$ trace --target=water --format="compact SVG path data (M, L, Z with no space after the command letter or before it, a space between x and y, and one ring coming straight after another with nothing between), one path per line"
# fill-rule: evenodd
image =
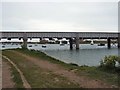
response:
M117 44L116 46L112 46L112 48L111 49L107 49L107 45L103 46L97 46L97 44L92 45L88 44L81 44L80 46L80 50L75 51L77 50L75 50L75 45L73 50L69 50L69 45L60 46L59 44L46 44L46 48L42 48L42 45L44 45L44 44L28 44L28 47L29 49L41 50L42 51L48 55L60 60L67 63L75 63L79 65L97 66L98 66L101 60L102 59L106 56L104 55L118 55L118 53ZM21 48L21 46L19 45L14 45L8 44L2 49L15 48ZM31 45L33 46L31 47L29 47Z

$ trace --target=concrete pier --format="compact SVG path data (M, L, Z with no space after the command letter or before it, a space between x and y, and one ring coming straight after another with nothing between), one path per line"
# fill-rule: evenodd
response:
M111 47L111 42L110 38L107 39L107 44L109 50Z
M26 48L27 48L27 39L23 38L23 46L21 47Z
M79 36L77 34L75 41L76 39L76 50L80 49L79 48Z
M28 34L24 33L23 38L23 43L22 48L26 48L27 50L27 35Z
M118 36L118 48L120 48L120 36Z
M71 38L69 39L70 45L70 50L74 49L73 48L73 39Z

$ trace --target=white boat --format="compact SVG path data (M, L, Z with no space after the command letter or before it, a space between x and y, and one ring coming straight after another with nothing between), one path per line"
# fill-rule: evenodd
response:
M64 46L65 44L60 41L60 46Z
M94 43L92 39L90 44L93 45L94 45Z

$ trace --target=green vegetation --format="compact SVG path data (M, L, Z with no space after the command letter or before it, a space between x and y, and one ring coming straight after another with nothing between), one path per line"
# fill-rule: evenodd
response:
M9 64L11 68L9 69L11 69L13 78L12 78L15 83L15 86L13 87L18 88L24 88L23 83L19 74L19 73L12 64L9 63L6 59L2 57L2 59L3 61L8 63Z
M101 60L99 68L100 68L101 70L117 76L117 77L116 79L113 79L115 81L116 80L117 83L119 87L120 86L120 79L119 78L120 78L120 56L114 56L114 55L105 56L103 60ZM114 76L112 77L113 78ZM116 79L117 79L117 80Z
M94 67L93 65L93 67L85 66L80 66L77 70L76 72L78 75L87 76L92 79L104 81L105 82L112 85L116 85L117 87L118 83L118 77L117 73L111 73L102 69L98 67Z
M24 59L27 59L25 58L21 56L21 57L17 54L8 50L4 50L2 54L5 55L11 59L18 67L23 73L28 82L31 86L33 88L78 88L79 86L78 84L70 82L70 81L63 77L52 73L51 71L45 70L39 67L31 62L27 62L29 61ZM30 51L26 50L24 50L28 52Z
M33 87L42 87L40 88L48 87L55 88L60 87L65 88L74 87L78 87L78 85L70 82L67 79L60 76L56 75L49 71L49 72L42 69L38 67L32 63L27 61L24 57L20 57L16 54L11 52L8 51L10 50L3 50L3 54L7 56L17 64L17 65L21 70L24 74L27 80L29 80L30 85ZM118 85L118 74L115 72L110 72L111 69L108 68L106 71L104 68L100 68L104 66L106 66L113 65L109 67L115 67L114 66L114 64L108 63L109 62L105 60L107 64L102 65L104 64L102 63L100 67L79 66L78 65L73 63L67 64L61 61L51 57L40 51L31 50L23 49L14 49L17 51L33 57L40 59L46 60L53 63L58 64L62 66L66 69L68 70L72 70L78 75L82 76L86 76L92 79L99 80L101 80L112 85ZM114 61L110 59L111 62L114 63ZM116 58L115 56L114 58Z
M108 55L110 56L105 56L104 59L101 60L100 65L101 66L95 67L81 66L79 67L78 71L75 72L78 73L80 75L86 75L90 77L91 78L98 79L111 84L114 85L119 85L119 80L118 80L120 72L120 56Z
M103 60L101 60L100 67L105 69L109 70L113 69L111 70L115 70L119 68L120 68L120 56L117 56L112 55L108 56L105 56ZM116 64L117 64L117 65L116 66Z
M46 60L52 63L58 64L63 66L65 68L70 70L75 69L76 69L78 65L73 63L71 63L67 64L59 60L47 55L47 54L44 53L38 50L34 50L22 49L15 49L18 51L27 55L40 59Z

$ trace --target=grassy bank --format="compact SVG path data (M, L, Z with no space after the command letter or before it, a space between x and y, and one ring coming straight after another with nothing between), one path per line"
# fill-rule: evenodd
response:
M104 82L109 84L118 86L118 77L117 73L112 73L108 71L102 70L100 68L96 67L80 66L82 67L78 67L80 68L75 72L79 75L88 76L88 77L93 79L98 80L104 81Z
M19 49L15 49L18 51L27 55L40 59L46 60L51 62L52 63L58 64L63 66L67 69L71 70L76 68L79 66L76 64L71 64L73 63L67 64L59 60L47 55L47 54L44 53L40 51L31 50L23 49L25 50Z
M10 58L13 62L17 64L17 66L22 70L20 71L24 72L24 74L26 78L32 87L42 88L49 87L55 88L60 87L64 88L79 87L76 83L73 83L71 82L65 78L58 75L56 75L49 71L46 71L30 62L26 61L24 57L18 57L20 56L16 54L11 52L8 50L3 50L3 53L1 54L5 55ZM25 54L39 59L43 59L48 61L52 63L58 64L65 68L66 69L71 71L71 70L75 72L78 75L82 76L86 76L93 79L97 80L101 80L112 85L117 85L117 79L118 81L117 74L115 73L113 73L102 70L100 68L96 67L80 66L79 66L76 64L67 64L61 61L51 57L43 53L43 52L31 50L32 51L25 49L27 50L19 49L14 49L17 51Z
M73 70L79 75L83 75L84 77L84 75L89 77L95 79L101 80L107 83L114 85L118 85L118 77L117 73L113 73L108 71L103 70L98 67L91 66L93 67L85 66L79 66L76 64L74 64L70 63L72 64L67 64L57 59L53 58L52 57L45 54L43 52L31 50L29 53L29 50L25 50L17 49L19 51L25 54L36 57L41 58L45 59L43 60L48 60L53 63L62 65L64 67L69 70Z
M13 61L23 73L25 77L33 89L34 88L62 88L60 87L65 88L78 88L79 86L75 83L70 82L70 81L63 77L52 73L51 71L44 70L41 68L37 66L31 62L29 62L23 57L21 56L20 58L18 54L11 52L8 50L4 50L2 54L5 55ZM26 51L28 50L24 51L22 52L24 53L29 52L31 51ZM15 81L18 81L18 78L16 78L17 80ZM18 50L21 51L23 50ZM13 69L12 70L13 72Z
M12 63L9 63L6 59L2 57L2 59L4 62L8 62L6 63L11 67L10 69L12 72L11 73L13 77L12 79L14 83L15 81L15 84L14 88L24 88L23 85L23 83L19 74L19 72L14 68L16 67L12 67L14 66L10 64Z

